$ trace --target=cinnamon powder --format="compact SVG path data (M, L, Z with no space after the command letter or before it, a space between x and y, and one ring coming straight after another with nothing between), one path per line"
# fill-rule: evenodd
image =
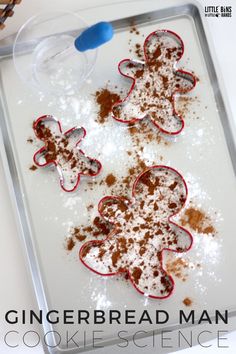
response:
M186 297L183 301L183 304L188 307L190 307L192 304L192 300L191 299L187 297L187 299Z
M70 251L74 248L75 244L74 240L72 240L74 239L70 237L70 239L69 237L67 241L66 248L69 252Z
M140 33L135 23L133 22L131 22L130 27L130 32L129 30L130 34L134 34L133 33L137 35L140 35Z
M146 143L155 142L167 146L171 145L171 142L167 140L163 134L155 128L153 124L151 123L149 119L144 119L140 121L135 125L130 125L128 129L128 132L131 138L133 144L137 146L140 150L143 149L146 144Z
M181 219L181 222L183 226L188 226L195 231L199 233L208 234L212 234L214 237L214 235L216 231L213 225L212 224L210 217L203 211L199 209L193 207L189 207L191 208L186 209Z
M112 174L108 174L105 180L106 183L108 187L110 187L116 183L116 177Z
M110 225L109 223L104 221L102 218L97 216L93 221L93 225L95 226L97 230L94 231L94 236L97 237L100 235L108 235L108 234L110 231L111 230ZM100 233L100 234L98 233L99 231Z
M133 277L136 285L137 284L139 283L139 280L142 274L142 270L138 267L135 267L132 274Z
M89 237L94 238L103 238L110 232L111 228L109 223L105 221L99 216L98 216L94 218L92 226L88 225L82 225L79 227L75 227L70 230L70 234L68 238L67 237L66 250L71 251L74 247L77 241L78 242L82 242Z
M169 258L166 263L166 267L167 273L172 274L179 279L185 282L188 275L187 271L189 267L189 263L185 260L181 258L173 259L172 258L173 256Z
M193 103L197 103L199 106L199 100L197 96L191 97L193 96L181 96L181 95L177 97L176 102L176 109L180 115L186 117L184 118L188 118L191 112L191 118L199 119L199 116L196 116L196 112L194 110L192 113L191 108L193 104Z
M106 119L111 111L113 105L120 100L120 96L117 93L113 92L106 88L102 88L101 90L97 91L95 95L96 97L96 101L99 107L99 111L98 115L97 120L99 123L104 124L106 120Z
M134 49L134 51L137 57L142 60L144 56L143 51L143 50L142 46L138 43L136 43Z
M38 170L37 169L37 166L35 165L33 165L29 167L29 170L34 171Z

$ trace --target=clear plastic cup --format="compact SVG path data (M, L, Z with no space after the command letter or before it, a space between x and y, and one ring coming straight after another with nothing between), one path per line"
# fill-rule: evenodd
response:
M80 52L75 49L74 44L75 39L88 25L85 21L76 14L68 12L54 11L53 12L41 13L29 19L20 29L16 37L13 48L13 57L16 70L23 81L32 87L45 93L70 95L75 94L91 73L95 65L97 54L97 50L89 50L85 52Z

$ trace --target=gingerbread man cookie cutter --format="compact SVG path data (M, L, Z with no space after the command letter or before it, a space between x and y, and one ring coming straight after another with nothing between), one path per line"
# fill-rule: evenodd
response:
M148 35L144 42L144 61L128 59L122 60L118 65L119 73L123 76L130 79L132 83L126 98L115 103L112 108L112 115L115 120L123 123L132 124L143 119L148 117L151 121L161 132L171 135L177 135L184 129L184 120L182 116L176 112L175 104L176 94L184 94L192 90L196 84L196 79L194 75L184 70L176 69L176 65L182 57L184 53L184 44L180 36L173 32L168 30L157 30Z
M60 121L53 116L49 115L45 115L40 117L34 122L33 127L36 137L44 142L44 146L39 149L33 156L34 163L39 167L44 167L50 165L54 165L56 168L59 175L60 183L62 189L67 192L73 192L79 185L81 176L87 176L92 177L96 176L100 173L102 166L98 160L86 156L82 150L77 147L86 136L86 130L82 127L74 127L63 133Z
M172 294L174 287L174 281L171 275L164 270L163 263L163 251L170 251L180 253L188 251L192 247L193 239L191 233L171 220L185 205L188 193L187 185L181 174L171 167L159 165L148 168L137 177L132 190L132 200L122 197L106 196L99 202L98 209L102 218L112 224L113 228L107 237L103 240L94 240L86 242L80 249L79 256L82 263L90 270L97 274L104 276L110 276L125 273L137 291L151 298L160 299L168 298Z

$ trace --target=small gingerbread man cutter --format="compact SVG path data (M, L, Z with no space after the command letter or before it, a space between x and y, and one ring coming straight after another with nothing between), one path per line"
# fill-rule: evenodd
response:
M174 32L167 30L158 30L148 35L144 43L144 61L125 59L119 63L118 68L121 75L132 80L131 87L126 98L114 104L112 111L113 118L118 121L124 123L131 124L148 117L155 126L162 132L166 134L173 135L179 134L184 129L184 121L182 116L176 112L175 101L177 95L184 94L192 90L196 84L196 80L195 76L188 72L182 70L176 69L176 65L183 55L184 51L184 44L181 38Z
M172 168L160 165L151 167L138 176L133 186L132 193L132 200L123 197L113 196L108 196L102 199L99 203L98 209L102 217L113 225L111 232L104 240L93 240L85 243L81 248L79 254L80 259L87 268L100 275L109 276L125 273L137 291L151 298L162 299L169 297L174 290L174 279L163 269L163 252L167 250L179 253L188 251L192 245L193 239L191 234L184 228L175 223L172 219L184 207L188 194L187 186L182 176Z
M40 140L44 142L44 146L35 153L33 157L34 162L38 167L42 167L50 165L56 166L59 175L61 188L67 192L72 192L78 187L81 176L88 176L92 177L98 175L102 167L101 163L97 160L86 156L82 150L78 147L79 145L86 135L86 130L82 127L75 127L63 133L62 131L61 124L56 118L50 115L45 115L40 117L34 122L33 127L35 134Z

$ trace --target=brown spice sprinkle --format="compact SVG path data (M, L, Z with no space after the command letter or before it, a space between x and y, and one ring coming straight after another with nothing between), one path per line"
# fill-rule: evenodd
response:
M70 239L69 237L67 241L66 248L69 252L70 251L74 248L75 244L74 240L72 240L74 239L70 237Z
M113 92L106 88L101 88L103 89L98 90L95 95L97 104L99 105L99 114L98 112L97 122L104 124L106 120L106 119L111 111L113 105L120 100L120 95L117 93Z
M141 40L143 36L144 38L144 33L142 36L139 30L137 28L135 24L131 24L129 33L132 34L132 35L128 42L129 48L129 52L137 56L137 58L141 59L142 60L144 56L143 52L142 43L136 42L137 38L137 36L142 37L140 38ZM132 38L132 36L136 43L134 44ZM136 36L133 37L133 35L134 35Z
M167 260L166 265L166 269L169 274L172 274L179 279L185 282L188 275L188 273L187 271L189 267L189 262L181 258L173 259L171 258Z
M143 49L141 45L138 43L135 44L134 52L137 57L142 60L144 57Z
M119 181L117 176L116 180L117 180L115 184L114 185L110 187L110 194L113 195L118 195L116 194L123 195L128 195L133 184L137 176L142 172L147 169L147 165L145 163L139 156L140 155L134 155L133 158L134 165L129 168L126 175L119 177Z
M142 151L147 142L157 142L158 144L162 144L169 147L172 143L170 137L167 137L155 128L149 119L144 119L135 124L131 124L128 128L128 132L131 138L133 144L134 144ZM178 97L178 109L179 113L183 116L187 115L189 113L190 109L192 103L197 101L199 99L196 97L189 97L185 96L183 97ZM108 105L101 100L100 103L97 101L100 107L100 112L107 112L105 113L100 113L96 121L102 124L106 123L106 119L108 116L114 103L116 103L114 97L114 101ZM98 91L96 95L98 94L98 92L108 91L108 89L104 88L100 90L102 91ZM129 152L129 156L131 156L132 152Z
M139 280L142 274L142 270L138 267L135 267L132 274L133 278L135 282L135 284L138 284L139 282Z
M33 165L29 167L29 170L34 171L36 171L38 169L36 165Z
M34 138L29 137L27 140L28 143L32 144L34 140L32 139Z
M83 190L87 191L88 189L92 192L97 185L103 186L106 185L106 186L109 190L108 194L113 195L128 195L130 191L130 189L136 178L136 177L148 167L146 164L135 151L127 151L128 156L132 156L132 166L131 166L127 169L127 173L122 176L117 176L114 174L112 174L116 180L116 182L110 186L109 187L104 178L100 182L98 181L88 182L85 189ZM92 207L87 207L88 212L90 208L94 208L93 204ZM160 155L160 162L163 158L162 155L161 157Z
M143 119L143 120L134 125L129 125L128 132L132 140L135 145L139 145L139 148L142 149L142 146L145 146L146 142L156 142L159 144L163 144L167 146L171 145L171 142L153 126L149 119ZM96 92L96 101L99 106L99 113L97 119L97 123L103 124L107 122L108 117L113 105L118 102L122 98L116 93L112 92L106 88L102 88L102 89ZM187 111L187 104L186 109Z
M67 239L66 250L70 251L73 249L76 244L76 242L82 242L89 237L96 238L101 238L105 236L110 232L111 228L110 224L102 219L100 216L98 216L94 218L92 226L88 225L83 225L79 227L75 227L71 229L70 234L70 235Z
M105 180L106 183L108 187L109 187L115 184L116 182L116 177L112 174L108 174Z
M132 142L140 148L140 150L143 149L147 142L157 142L158 144L162 144L166 146L170 146L171 145L171 141L166 139L166 138L161 132L156 129L152 123L148 119L144 119L144 120L138 122L138 124L132 125L129 126L128 131L130 135Z
M208 234L212 234L212 236L214 236L216 232L216 231L209 216L203 211L194 207L188 207L190 208L186 209L180 221L183 226L188 226L195 231L199 233Z
M186 297L183 301L183 304L188 307L190 307L192 304L193 303L191 299L187 297L187 299Z
M88 211L93 210L94 206L93 204L89 204L87 207L87 209Z
M129 31L131 35L133 33L137 35L140 35L140 33L138 29L137 28L135 23L131 23L130 26L130 31Z
M199 117L194 115L197 113L191 111L191 108L194 102L199 103L199 100L197 96L192 97L190 96L179 96L176 100L176 108L178 112L181 116L183 116L188 119L190 111L192 114L191 115L192 119L193 118L199 119Z

